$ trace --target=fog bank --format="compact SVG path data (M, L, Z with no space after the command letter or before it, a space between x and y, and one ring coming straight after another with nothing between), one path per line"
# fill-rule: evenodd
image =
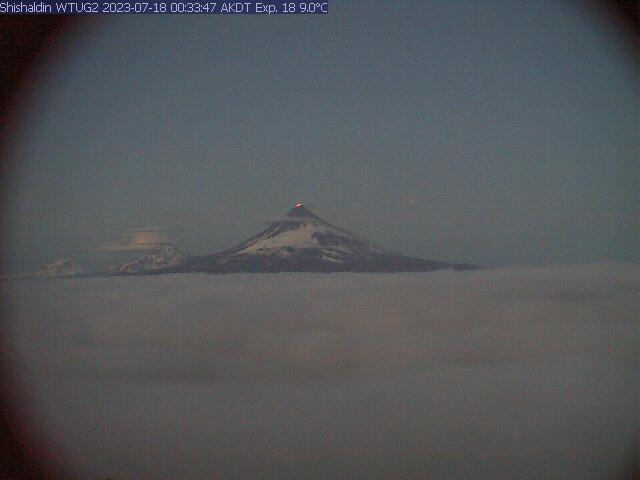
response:
M640 267L627 264L605 264L588 266L406 274L372 274L180 275L9 282L6 293L13 313L12 344L41 429L88 478L140 479L271 478L611 478L619 473L631 456L640 423Z

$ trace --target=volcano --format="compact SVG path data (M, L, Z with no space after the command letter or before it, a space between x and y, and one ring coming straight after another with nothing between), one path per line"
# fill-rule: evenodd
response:
M168 243L157 245L144 255L136 260L121 262L108 268L104 273L111 275L129 275L151 273L158 271L165 271L180 266L183 262L185 258L179 250L176 245Z
M330 224L317 216L302 204L298 204L283 217L275 221L263 231L230 249L210 255L188 257L178 267L174 266L164 271L183 272L232 273L246 272L265 273L288 272L424 272L444 269L461 270L469 270L479 268L470 264L457 264L417 258L402 255L378 246L355 234Z

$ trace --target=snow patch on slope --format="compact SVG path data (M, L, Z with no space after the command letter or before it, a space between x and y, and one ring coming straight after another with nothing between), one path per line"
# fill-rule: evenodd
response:
M295 249L312 248L320 248L320 244L317 239L313 237L313 234L326 230L315 223L305 222L295 229L285 231L270 237L258 240L246 248L237 252L236 255L245 254L253 254L270 253L274 250L290 247Z
M75 276L83 272L82 268L77 265L73 262L64 258L61 258L47 265L41 269L35 272L31 276L34 278L62 278Z
M120 273L129 274L151 272L162 269L175 267L181 264L184 258L176 246L172 244L166 244L155 248L147 254L133 261L125 262L112 266L107 269L107 273L116 274Z

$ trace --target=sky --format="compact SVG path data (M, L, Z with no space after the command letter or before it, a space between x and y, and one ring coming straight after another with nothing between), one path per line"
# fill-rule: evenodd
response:
M574 1L498 1L332 2L327 16L124 16L105 19L82 31L55 64L42 67L39 83L30 94L23 130L13 146L15 166L10 179L11 195L2 215L9 231L3 255L11 270L30 269L60 257L98 265L123 247L153 241L173 241L187 253L205 254L231 247L263 228L265 223L302 201L323 219L401 253L438 260L475 263L484 266L575 264L609 261L640 261L640 177L636 168L640 151L640 105L636 68L610 23Z
M283 478L328 479L525 479L592 480L636 477L629 469L638 454L640 375L640 266L620 263L570 267L517 268L407 274L333 274L216 275L198 274L6 282L6 305L14 320L6 325L28 417L54 457L76 473L61 478L136 480Z

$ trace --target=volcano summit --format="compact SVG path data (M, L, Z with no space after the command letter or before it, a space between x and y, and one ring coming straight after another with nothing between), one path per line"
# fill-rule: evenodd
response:
M375 245L360 236L325 222L301 204L297 204L282 218L277 220L260 233L230 249L210 255L187 257L179 266L165 269L163 271L182 272L233 273L242 272L260 272L264 273L287 272L423 272L443 269L466 270L479 268L469 264L454 264L405 256Z

